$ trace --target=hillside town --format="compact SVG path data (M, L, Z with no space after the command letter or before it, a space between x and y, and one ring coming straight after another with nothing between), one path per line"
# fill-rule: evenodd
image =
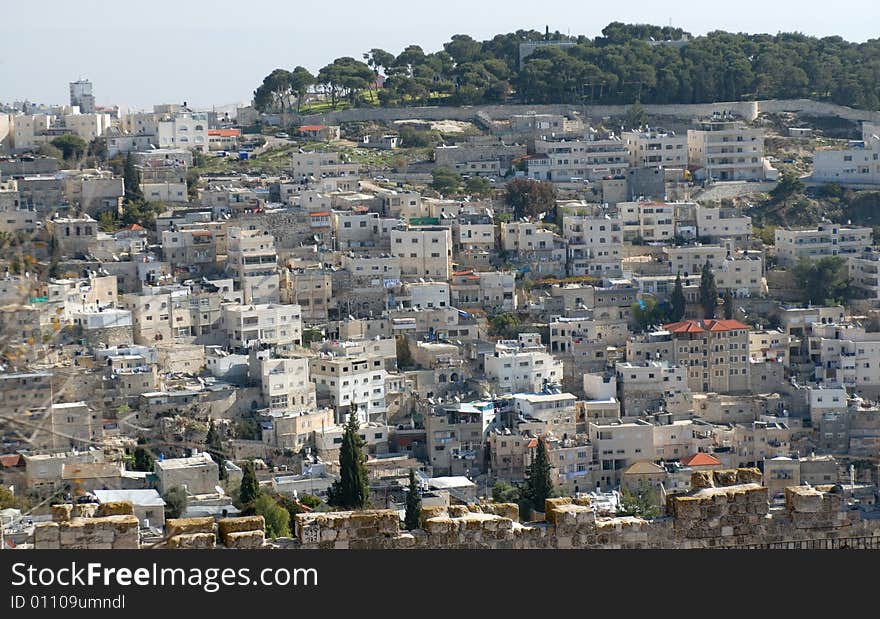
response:
M20 101L0 105L0 524L2 548L265 547L373 547L366 540L413 535L399 546L442 547L455 519L507 523L510 538L535 547L540 526L556 526L560 548L601 521L642 531L701 518L741 546L760 543L753 531L789 526L808 532L834 525L869 531L880 484L880 250L874 238L880 201L880 112L794 97L707 103L531 103L513 99L495 105L384 106L399 62L373 54L360 88L288 73L281 88L267 77L250 104L222 110L159 102L148 111L101 104L100 85L81 78L69 84L69 101L59 106ZM518 45L519 64L561 53L562 42L539 40ZM687 514L685 499L724 495L729 515ZM87 522L116 521L116 537L89 533ZM464 545L490 547L460 528ZM368 525L344 524L362 509ZM602 547L602 535L572 544Z

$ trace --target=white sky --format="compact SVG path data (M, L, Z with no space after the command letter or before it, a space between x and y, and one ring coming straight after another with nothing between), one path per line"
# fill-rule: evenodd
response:
M303 65L314 71L338 56L358 57L374 46L396 54L407 44L419 44L427 51L435 51L455 33L468 34L479 40L519 29L549 30L596 36L610 22L670 24L698 35L714 30L751 33L793 31L819 36L838 35L855 42L880 37L880 0L838 0L832 3L811 0L738 0L698 2L563 0L524 1L520 0L448 0L429 2L389 0L133 0L46 0L36 3L6 1L0 14L0 101L26 100L52 104L68 102L68 82L82 77L92 80L98 106L118 104L147 109L155 103L186 101L192 106L224 105L248 100L263 76L275 68Z

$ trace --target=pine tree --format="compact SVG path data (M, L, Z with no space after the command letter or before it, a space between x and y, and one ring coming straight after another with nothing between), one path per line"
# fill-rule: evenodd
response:
M347 509L362 509L368 505L369 490L367 473L365 465L365 456L363 452L363 441L359 435L359 424L355 410L353 410L345 427L339 456L340 472L340 479L334 482L329 493L330 504Z
M529 500L536 511L544 511L545 500L553 495L554 490L551 475L551 469L544 440L539 438L534 459L527 469L524 491L524 496Z
M134 459L133 464L134 470L138 471L153 472L154 468L154 459L151 453L146 449L142 447L137 447L134 452Z
M723 305L724 315L725 319L729 320L733 318L734 310L734 302L733 297L729 290L724 292L723 297Z
M718 294L714 275L712 271L708 259L702 268L700 286L700 303L704 311L704 318L710 319L715 317L715 313L718 299Z
M243 475L240 487L239 500L240 504L244 506L249 504L256 500L260 493L259 488L259 483L256 476L254 468L252 463L248 462L244 467Z
M421 506L421 502L419 490L416 480L414 470L410 468L409 485L406 501L406 508L404 522L406 530L413 530L419 528L420 524Z
M684 317L686 308L686 299L683 291L683 287L680 274L676 276L674 288L670 298L671 310L670 319L674 322L680 321Z

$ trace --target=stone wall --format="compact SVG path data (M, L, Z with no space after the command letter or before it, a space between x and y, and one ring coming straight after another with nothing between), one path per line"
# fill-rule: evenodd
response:
M761 485L761 472L755 469L696 472L692 481L695 490L690 494L669 497L667 509L671 516L650 521L634 517L599 517L587 501L568 498L549 499L545 506L545 521L540 523L519 523L516 504L487 504L476 506L431 507L422 510L421 529L409 532L401 531L397 513L390 510L298 514L295 518L295 540L291 547L309 549L390 549L413 548L532 549L549 548L604 549L742 548L757 547L848 547L871 548L880 546L880 522L861 518L859 512L843 510L843 496L832 487L797 487L788 489L785 509L769 508L767 488Z
M495 120L518 114L530 113L569 114L576 111L589 118L598 119L607 116L621 116L627 113L628 105L583 106L570 104L551 105L507 105L456 107L361 108L292 118L293 124L337 124L346 122L403 120L407 119L472 121L478 114L484 114ZM644 105L647 113L652 116L666 116L690 121L695 118L709 116L713 113L730 111L752 121L760 113L792 112L818 116L833 116L855 121L880 122L880 112L855 109L834 104L803 99L713 103L703 104Z
M142 547L178 549L212 549L220 545L232 549L257 549L265 546L265 522L262 516L227 518L216 521L211 517L170 519L166 521L166 535L162 542L140 546L139 521L134 515L132 504L127 502L110 502L101 504L63 504L51 506L53 522L38 523L35 527L33 540L35 549L138 549Z

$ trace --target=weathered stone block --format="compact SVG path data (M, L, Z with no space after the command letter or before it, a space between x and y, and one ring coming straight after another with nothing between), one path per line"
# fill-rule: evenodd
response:
M229 532L224 536L224 543L228 548L241 549L251 549L264 547L265 541L265 535L263 529L259 530L249 530Z
M134 511L132 503L125 501L113 501L99 504L96 511L95 516L100 517L123 515L133 515Z
M759 468L741 468L736 470L736 484L746 484L750 483L763 484L763 477Z
M732 486L738 484L737 479L738 471L735 469L726 469L724 470L716 470L712 472L713 476L714 486L717 487Z
M60 545L60 536L59 525L54 522L44 522L35 524L34 533L34 544L35 548L46 548L50 545Z
M51 506L52 521L57 523L62 522L70 521L73 505L69 504L58 504Z
M218 536L223 543L227 545L227 538L230 534L251 531L259 531L263 532L265 528L265 521L262 515L253 516L230 518L225 518L218 521Z
M165 526L165 531L168 536L173 536L185 534L207 533L214 534L214 519L211 517L200 517L198 518L187 518L167 519Z
M72 506L71 513L71 518L91 518L95 516L99 505L95 503L84 503L82 504L76 504Z
M198 532L200 533L190 533L175 535L169 538L166 543L166 548L185 549L213 549L216 545L216 536L212 533Z
M714 486L713 476L711 471L697 471L691 474L691 483L692 489L696 490L706 488L710 488Z

